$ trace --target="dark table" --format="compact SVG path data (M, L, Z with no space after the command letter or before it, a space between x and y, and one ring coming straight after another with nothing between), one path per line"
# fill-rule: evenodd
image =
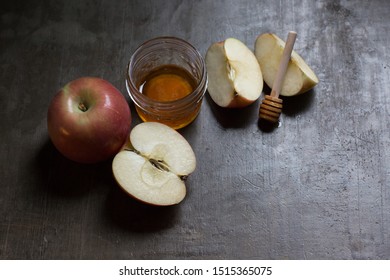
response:
M390 126L389 122L390 102L390 2L386 0L360 1L150 1L146 0L136 1L18 1L1 2L0 19L0 160L0 259L390 259ZM273 130L262 129L257 120L259 101L242 110L227 110L216 107L207 93L199 116L191 125L180 131L191 144L197 156L198 166L187 182L188 195L180 205L164 208L147 206L135 201L122 192L116 184L111 172L111 160L95 165L76 164L62 157L49 140L46 123L47 108L52 97L65 83L82 76L98 76L111 82L126 96L133 114L133 125L140 122L125 88L124 79L126 65L132 53L139 44L153 37L169 35L189 40L204 56L211 43L233 36L253 49L256 37L263 32L272 32L285 39L289 30L297 30L298 38L295 47L317 74L321 81L315 89L296 97L284 98L285 106L279 127Z

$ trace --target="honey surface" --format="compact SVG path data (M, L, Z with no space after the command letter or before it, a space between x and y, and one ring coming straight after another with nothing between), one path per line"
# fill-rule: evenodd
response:
M142 93L152 99L159 101L172 101L180 99L186 96L192 92L194 88L193 85L193 79L185 70L173 65L169 65L160 68L150 73L145 79L142 86Z
M186 96L192 92L192 87L187 80L180 76L175 74L163 74L156 76L151 79L144 85L143 92L144 94L152 99L159 101L171 101L180 99Z
M152 71L141 81L141 85L139 87L140 92L152 99L161 102L168 102L182 99L193 92L197 85L196 81L189 72L184 69L174 65L165 65ZM175 129L179 129L186 126L194 120L199 113L201 102L194 104L188 108L186 112L181 112L178 116L175 109L179 109L173 106L172 111L166 110L162 111L158 114L154 113L152 114L138 107L136 107L138 114L143 121L155 121L163 123Z

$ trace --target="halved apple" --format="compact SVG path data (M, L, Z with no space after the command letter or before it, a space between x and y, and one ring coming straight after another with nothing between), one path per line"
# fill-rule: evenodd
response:
M255 44L255 55L260 65L265 83L271 88L272 88L279 64L284 50L285 42L276 35L269 33L264 33L257 37ZM305 92L311 89L318 84L319 80L314 72L297 52L292 51L291 57L285 76L280 95L285 96L294 96Z
M130 195L139 200L148 204L163 206L172 205L180 203L186 195L185 179L195 170L196 164L196 157L190 145L184 137L175 130L164 124L153 122L147 122L136 125L132 130L130 134L130 145L115 156L112 165L113 174L118 184Z
M222 107L244 107L254 102L260 97L263 86L263 79L261 70L258 62L254 54L245 44L238 40L233 38L229 38L224 41L212 44L207 51L205 59L208 76L208 91L213 101L218 105Z

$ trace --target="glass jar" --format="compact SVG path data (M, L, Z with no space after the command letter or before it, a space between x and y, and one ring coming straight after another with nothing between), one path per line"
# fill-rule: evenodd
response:
M154 121L163 123L175 129L179 129L188 125L196 118L199 113L204 95L207 87L207 76L205 64L202 56L191 44L181 39L173 37L158 37L145 42L136 49L131 58L128 65L126 79L126 86L128 93L135 105L136 110L138 114L143 121ZM192 92L185 96L176 100L166 101L161 101L150 98L142 93L142 87L147 76L157 69L170 65L182 68L191 75L195 83Z

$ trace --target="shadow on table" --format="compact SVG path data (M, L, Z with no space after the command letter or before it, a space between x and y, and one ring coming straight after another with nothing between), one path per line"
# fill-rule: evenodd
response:
M258 102L255 102L248 106L243 108L224 108L219 106L212 100L210 96L207 91L205 98L209 105L214 116L223 128L243 128L249 125L257 120L258 108Z
M101 219L108 219L108 223L129 230L139 232L157 231L174 225L178 207L158 207L147 205L137 201L125 193L117 184L112 174L111 164L112 160L107 161L95 164L82 164L71 161L61 155L55 148L49 138L38 151L30 164L36 184L31 184L34 188L39 187L33 191L43 192L53 197L58 204L63 200L67 200L72 203L78 203L79 199L84 199L92 193L107 196L96 201L102 201L102 205L97 207L103 208Z
M312 89L300 95L290 97L282 96L283 104L282 114L288 117L292 117L310 110L312 104L315 97L315 89ZM273 124L263 120L259 118L258 123L259 128L264 132L271 132L280 125L279 123ZM265 83L263 91L266 95L271 93L271 89ZM262 102L263 97L260 97L260 102Z
M41 148L33 160L32 165L34 168L34 174L39 183L41 190L53 195L64 196L62 197L82 196L95 186L94 180L96 180L97 174L105 174L107 167L107 162L96 164L83 164L72 161L66 158L59 153L49 139L48 139Z
M282 114L284 114L287 116L292 117L306 112L309 111L313 103L315 96L315 89L312 89L300 95L289 97L282 97L283 101L283 107Z
M244 108L223 108L215 104L208 93L206 93L206 99L214 116L223 128L243 128L251 124L258 122L259 129L265 132L270 132L278 126L278 124L271 124L258 119L259 108L265 94L270 94L271 90L266 84L264 84L263 93L259 100ZM289 117L294 117L295 115L303 113L307 111L311 108L315 95L315 88L305 93L296 96L288 97L281 97L283 100L283 108L282 113Z
M135 232L153 232L162 230L174 226L178 211L178 207L174 206L163 207L148 205L140 202L131 197L118 187L114 187L111 191L107 198L106 205L107 212L110 220L112 222L117 226Z

